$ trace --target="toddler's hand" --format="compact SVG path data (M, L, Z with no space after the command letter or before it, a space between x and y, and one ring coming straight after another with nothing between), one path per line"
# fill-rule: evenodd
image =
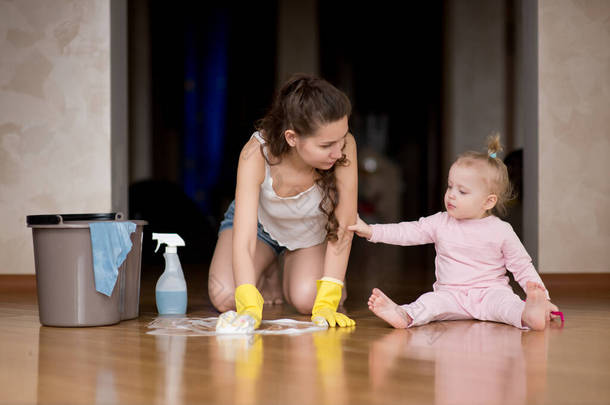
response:
M358 216L357 218L357 222L355 225L351 225L347 227L349 231L353 231L354 232L359 236L368 239L370 239L372 235L372 230L371 226L367 224Z

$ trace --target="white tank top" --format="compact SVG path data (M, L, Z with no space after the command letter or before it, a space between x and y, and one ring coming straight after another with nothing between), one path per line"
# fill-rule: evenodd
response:
M323 195L319 187L315 184L308 189L296 195L288 197L281 197L276 194L273 188L273 180L271 176L269 164L265 161L265 178L261 186L258 209L258 220L266 231L279 245L284 246L289 250L293 250L315 246L325 241L327 217L319 208ZM252 135L264 146L265 141L258 131ZM263 152L267 158L267 150L263 147Z

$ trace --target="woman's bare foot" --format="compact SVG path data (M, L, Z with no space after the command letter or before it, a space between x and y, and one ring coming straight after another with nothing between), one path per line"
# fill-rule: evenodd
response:
M545 290L538 284L531 282L527 282L526 287L526 293L527 297L525 307L522 314L522 323L532 329L537 331L544 330L546 326L546 321L549 315L548 313L549 309L548 303L546 297Z
M407 328L412 321L411 317L407 313L405 309L399 306L384 294L381 290L374 288L368 302L369 309L379 317L387 322L395 328Z
M347 286L344 286L342 290L342 293L339 304L339 308L343 308L344 303L347 298Z
M264 303L273 305L280 304L284 302L282 286L282 280L280 274L280 269L278 265L274 263L265 270L259 282L261 294L264 300Z

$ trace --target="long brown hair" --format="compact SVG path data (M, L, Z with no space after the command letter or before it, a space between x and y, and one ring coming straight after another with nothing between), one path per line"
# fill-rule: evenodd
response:
M274 100L270 109L265 116L256 123L256 129L260 131L266 142L265 145L274 157L281 158L292 149L286 141L284 134L286 130L292 130L300 136L305 137L311 136L323 125L335 122L351 114L351 103L346 95L328 82L314 76L303 74L298 74L293 76L281 87ZM335 167L339 165L345 166L350 163L344 154L329 170L316 169L318 176L316 183L322 191L323 198L319 205L319 209L327 216L327 240L336 241L339 224L335 214L335 209L339 201L339 195L336 184ZM277 164L278 162L271 163L263 153L263 156L269 164ZM263 152L263 145L261 145L261 152Z

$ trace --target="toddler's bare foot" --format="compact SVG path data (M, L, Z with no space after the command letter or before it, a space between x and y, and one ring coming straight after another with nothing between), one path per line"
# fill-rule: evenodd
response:
M407 328L412 320L404 308L400 307L384 294L381 290L374 288L368 302L369 309L379 317L387 322L395 328Z
M522 323L534 330L540 331L545 329L548 315L548 303L546 297L545 290L537 284L532 282L527 282L526 287L526 293L527 297L525 307L522 314Z
M547 301L547 318L549 321L560 318L560 315L558 314L554 314L551 312L559 311L559 308L555 305L549 301Z

